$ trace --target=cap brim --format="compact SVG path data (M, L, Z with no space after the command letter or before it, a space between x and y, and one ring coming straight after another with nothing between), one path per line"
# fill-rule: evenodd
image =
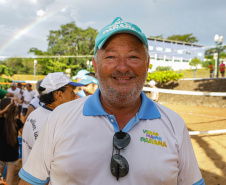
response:
M71 82L67 84L70 84L68 85L77 86L85 86L83 84L74 82Z
M91 80L81 79L83 80L80 81L78 82L84 85L87 85L93 82L89 81Z
M147 47L148 47L146 42L142 36L134 30L128 29L122 29L120 30L120 29L118 30L104 39L98 46L98 49L101 49L107 40L112 36L119 33L128 33L133 35L140 39L141 42Z

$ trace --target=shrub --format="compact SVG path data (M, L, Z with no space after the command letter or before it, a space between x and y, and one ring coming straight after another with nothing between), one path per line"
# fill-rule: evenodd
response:
M158 66L157 68L156 66L156 71L173 71L172 67L170 66Z
M11 87L9 86L11 85L4 84L0 84L0 88L6 90ZM12 82L10 79L4 78L0 76L0 82Z
M182 78L183 76L183 74L182 73L178 73L171 71L158 71L160 72L148 73L147 81L154 80L157 82L162 83L162 84L166 83L170 81L177 81L177 80Z

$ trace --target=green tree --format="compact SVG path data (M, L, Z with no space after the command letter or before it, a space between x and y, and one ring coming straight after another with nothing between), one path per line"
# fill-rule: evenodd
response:
M13 70L5 65L0 65L0 75L4 75L3 74L7 76L13 76L14 72L13 74Z
M50 34L47 39L49 43L48 46L48 53L52 54L53 55L83 55L92 54L94 50L95 42L96 35L98 34L97 30L96 30L92 28L82 29L76 26L74 22L64 25L62 25L60 30L52 31L50 31Z
M193 35L191 32L190 34L178 35L173 35L168 37L167 39L169 40L180 41L188 43L194 43L198 42L198 39L195 37L191 35Z
M202 63L201 59L198 58L196 57L192 59L189 63L190 66L194 66L197 70L198 65L202 64Z

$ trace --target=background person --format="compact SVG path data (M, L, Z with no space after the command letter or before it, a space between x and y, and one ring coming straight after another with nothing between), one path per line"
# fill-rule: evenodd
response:
M80 83L84 85L82 88L84 91L86 95L86 96L94 94L94 93L97 89L99 84L97 79L95 77L89 76L89 73L88 75L84 75L79 82Z
M72 80L77 80L75 81L79 82L83 76L89 73L91 73L85 69L80 70L78 71L76 76L72 77Z
M1 100L0 104L0 108L1 110L5 110L5 108L8 108L4 114L0 117L0 150L1 148L0 155L0 173L3 174L4 168L7 163L7 172L6 181L9 185L13 185L15 173L16 164L19 157L19 146L18 135L18 131L22 129L23 125L23 124L20 119L16 119L17 113L17 106L11 98L5 98Z
M150 99L152 99L154 101L158 102L159 96L159 92L158 91L154 91L154 90L158 88L155 86L156 84L157 83L153 80L151 80L148 84L150 87L154 89L153 91L151 91L151 94Z
M10 86L10 88L6 90L9 92L14 94L19 98L20 93L20 89L18 88L17 87L15 83L11 83Z
M21 119L22 105L23 102L22 102L22 98L24 90L23 91L22 85L23 84L19 83L18 82L17 87L20 91L20 93L18 95L18 99L21 100L21 101L18 105L18 118Z
M40 97L42 93L39 89L40 85L42 81L43 80L38 80L40 81L37 81L36 85L36 89L38 92L30 102L29 105L27 112L25 116L25 120L26 120L30 113L39 107L43 105L42 101L41 103L40 101Z
M82 86L82 84L73 82L71 80L67 75L61 72L57 72L55 73L49 73L43 80L39 86L39 91L41 95L40 100L40 101L45 104L36 109L32 112L31 113L26 120L25 125L23 129L22 140L22 161L23 165L25 163L34 144L44 124L47 120L48 115L58 106L62 104L75 99L75 95L73 91L76 85L77 86Z
M214 69L214 65L210 62L208 66L210 74L210 78L214 77L213 76Z
M145 35L141 32L140 28L135 25L124 21L118 17L113 22L102 29L96 37L94 57L92 61L100 87L93 95L69 102L59 106L49 115L48 120L44 126L31 152L27 161L21 170L19 174L22 179L20 185L33 184L37 182L44 184L48 182L52 184L81 184L88 185L105 184L112 185L119 184L124 185L153 184L172 185L197 184L201 185L205 184L199 169L192 146L188 131L183 120L178 114L167 108L149 99L142 91L147 75L149 64L148 44Z
M32 89L32 85L29 83L26 84L26 89L23 94L22 99L23 102L22 107L22 117L23 115L22 120L22 122L25 122L25 116L27 112L29 105L30 101L35 97L33 96L37 93Z
M220 72L222 77L226 76L225 75L225 65L223 61L221 61L220 68Z

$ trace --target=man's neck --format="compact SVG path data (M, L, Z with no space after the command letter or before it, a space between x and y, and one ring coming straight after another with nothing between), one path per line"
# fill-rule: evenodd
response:
M125 126L138 112L140 108L142 102L141 97L135 100L131 100L128 104L124 104L125 101L122 100L120 105L119 103L119 105L108 102L100 96L101 103L105 112L106 112L111 115L114 115L118 124L120 130L122 130Z

